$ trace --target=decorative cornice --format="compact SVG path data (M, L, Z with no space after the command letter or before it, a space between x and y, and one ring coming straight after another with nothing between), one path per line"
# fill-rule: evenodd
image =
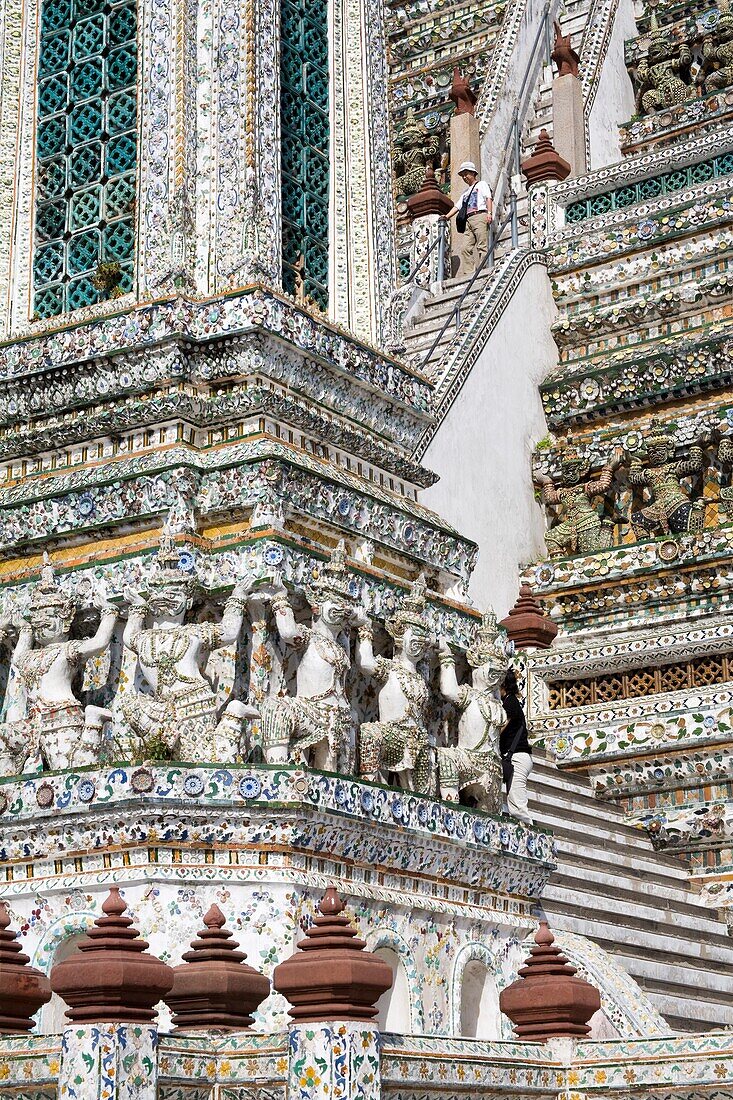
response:
M560 205L565 206L577 199L601 193L611 187L618 187L704 160L719 154L733 151L733 126L728 126L703 133L685 142L628 158L623 161L556 184L552 192L554 200Z

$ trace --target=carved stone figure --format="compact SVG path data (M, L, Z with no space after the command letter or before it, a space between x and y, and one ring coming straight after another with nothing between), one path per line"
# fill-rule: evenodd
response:
M591 465L574 450L565 447L560 454L560 476L555 482L546 474L537 474L534 479L542 488L543 504L560 509L560 522L546 532L545 539L548 552L552 557L575 553L591 553L608 547L612 544L613 523L611 519L601 519L593 503L594 499L605 496L610 490L614 472L620 462L622 452L617 452L612 461L604 466L597 477L587 480Z
M131 604L123 637L125 643L137 656L140 670L152 693L129 692L123 698L122 711L134 734L140 738L149 751L166 751L174 758L190 762L233 762L241 751L244 719L259 716L255 709L239 701L230 700L219 719L216 695L201 670L211 650L235 643L241 630L251 584L240 581L226 602L220 623L185 623L200 584L194 572L186 572L179 552L174 548L168 535L164 533L147 591L126 593ZM153 624L144 626L149 617Z
M414 111L411 107L407 113L405 121L399 133L395 138L394 167L397 194L408 196L417 193L421 188L425 175L425 169L428 162L432 162L439 152L441 141L440 135L430 133L415 117Z
M457 746L437 748L440 798L457 802L462 793L467 802L486 812L497 813L501 811L502 793L502 769L499 748L499 735L506 717L497 691L509 666L506 635L497 625L496 615L490 608L483 616L473 644L466 655L472 670L472 685L458 685L454 656L446 639L440 639L440 690L444 697L455 703L460 711Z
M651 496L651 503L632 514L632 525L637 538L665 534L697 532L703 530L706 502L702 500L692 501L688 493L679 483L682 478L698 472L703 468L703 448L696 444L690 446L687 457L680 460L675 459L676 446L675 433L656 418L652 418L642 451L632 457L628 478L630 485L648 489Z
M579 56L572 47L570 34L564 36L559 23L556 19L553 23L555 35L551 58L558 67L558 76L574 75L576 78L579 74Z
M723 464L729 464L733 463L733 437L724 437L720 442L718 448L718 459ZM728 513L733 512L733 485L729 485L721 488L719 493L720 505L721 511Z
M705 90L710 91L725 88L733 84L733 14L730 9L730 0L719 0L718 7L720 14L718 21L713 29L703 40L703 71L706 75L704 81Z
M398 611L385 624L395 644L394 657L390 659L374 656L371 627L364 616L359 627L358 664L360 669L379 683L379 721L362 724L360 731L360 770L363 778L372 781L395 774L400 785L404 788L431 795L435 794L435 770L428 729L430 694L426 681L416 667L431 647L430 634L424 618L426 581L421 573Z
M296 622L284 588L280 586L270 598L281 640L303 652L296 674L296 697L269 697L262 702L264 752L267 763L283 763L293 761L324 770L351 773L354 767L354 731L350 705L346 695L345 682L351 664L348 652L338 637L355 617L355 600L349 591L349 579L345 564L345 544L341 541L306 593L313 607L314 619L310 628Z
M5 724L0 729L0 766L6 775L21 770L30 762L37 762L54 771L94 764L98 761L104 723L112 718L112 712L94 705L83 706L74 693L73 682L86 660L104 653L110 643L118 613L113 605L104 602L100 607L101 619L96 633L90 639L71 639L69 633L78 602L59 589L49 555L45 554L40 580L36 585L11 660L11 670L17 678L21 699L9 707ZM7 631L9 622L5 618L2 630Z
M690 75L692 55L689 45L683 41L678 43L669 30L658 26L656 15L653 11L650 18L651 31L646 57L641 60L637 68L636 76L638 87L636 98L636 110L641 113L649 113L662 108L679 105L695 95Z

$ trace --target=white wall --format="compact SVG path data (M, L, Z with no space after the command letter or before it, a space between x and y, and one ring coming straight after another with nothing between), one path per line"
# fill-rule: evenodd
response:
M489 1040L496 1040L500 1038L500 1021L499 998L495 979L481 960L473 960L466 965L463 975L461 990L460 1019L460 1036Z
M391 988L382 994L376 1005L377 1011L376 1024L380 1031L396 1032L402 1034L409 1034L411 1029L410 994L406 971L397 953L388 947L379 947L373 953L390 966L393 976L393 983Z
M490 603L502 618L517 599L519 567L545 555L543 510L535 501L531 473L531 456L534 445L548 433L537 387L557 361L557 350L549 330L556 313L546 269L537 263L527 271L424 456L424 464L440 475L440 481L421 495L420 500L480 546L480 553L469 593L480 610Z
M619 141L618 127L634 114L634 97L632 84L624 63L624 42L637 34L633 10L633 0L619 0L618 7L608 48L602 67L600 78L588 122L590 149L590 170L595 170L610 164L619 162L622 158Z

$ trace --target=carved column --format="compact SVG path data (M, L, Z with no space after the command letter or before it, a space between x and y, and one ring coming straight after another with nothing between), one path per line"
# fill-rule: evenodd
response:
M579 58L571 44L571 36L562 34L560 24L555 22L555 39L552 58L558 67L558 74L553 82L552 93L554 147L557 152L570 166L569 176L580 176L586 173L586 138L582 84L579 78Z
M578 75L569 74L555 78L552 85L553 129L554 145L559 155L570 164L570 177L582 176L587 172L586 159L585 125L583 105L582 85Z
M259 709L262 702L270 693L273 667L273 660L268 619L268 606L260 601L252 600L248 606L251 624L251 636L249 670L249 702ZM264 759L262 724L261 719L253 719L250 724L250 741L254 761Z
M392 974L388 965L367 950L344 912L344 905L335 889L329 886L320 904L319 914L294 955L276 968L273 977L273 986L290 1001L293 1020L290 1031L289 1095L308 1100L378 1100L381 1094L378 1027L373 1023L377 999L392 985Z
M465 161L472 161L481 171L481 150L479 124L474 112L477 98L466 79L461 76L459 69L455 67L450 95L455 105L455 110L450 122L451 203L455 204L465 189L465 185L458 174L458 166ZM455 220L451 220L451 274L455 275L459 264L462 245L462 235L457 232Z
M413 241L412 267L413 271L430 251L430 257L415 277L416 285L427 289L442 281L446 274L445 270L439 270L441 251L439 245L434 246L446 229L441 219L452 207L452 199L441 190L436 180L433 165L427 165L425 178L419 191L408 198L406 205L412 221Z
M146 951L148 945L140 936L129 917L123 916L127 907L114 886L102 907L104 915L97 920L80 946L80 953L54 966L51 972L51 987L70 1006L67 1012L70 1022L63 1035L59 1088L59 1100L157 1100L157 1033L155 1004L170 990L173 980L173 970Z

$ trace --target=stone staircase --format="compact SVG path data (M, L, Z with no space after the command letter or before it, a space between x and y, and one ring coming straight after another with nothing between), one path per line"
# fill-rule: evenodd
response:
M425 358L442 327L455 308L468 283L468 278L446 280L442 294L426 298L422 314L405 330L405 343L408 357L413 364L426 371L432 378L437 379L440 373L440 364L444 361L457 333L455 318L452 319L426 363ZM493 271L485 271L477 278L461 307L461 327L467 323L474 309L492 281Z
M531 783L530 807L537 823L552 830L558 845L558 866L543 894L542 906L553 929L582 935L610 953L647 995L654 1006L675 1031L702 1031L733 1025L733 940L715 912L700 903L691 889L685 864L675 856L655 852L646 834L628 825L620 807L596 800L585 776L561 771L536 751Z

